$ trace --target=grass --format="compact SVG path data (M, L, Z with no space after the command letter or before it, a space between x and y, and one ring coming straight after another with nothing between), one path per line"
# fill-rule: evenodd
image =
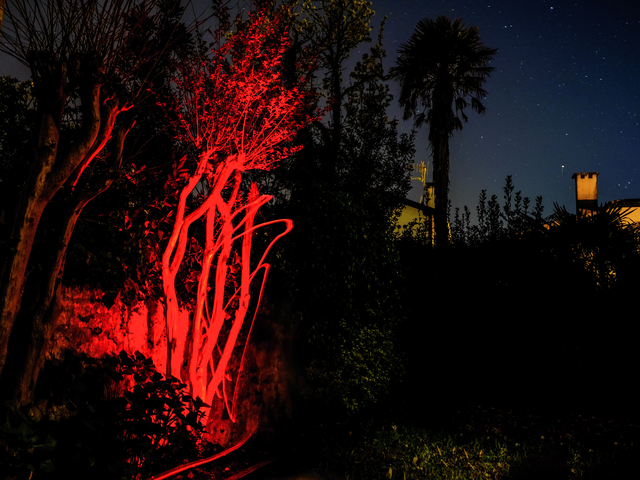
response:
M473 401L461 390L442 388L446 398L431 399L415 392L405 394L399 389L396 397L407 399L403 405L375 410L387 412L383 418L368 411L369 419L316 428L316 421L333 417L326 411L313 410L314 420L288 426L280 436L260 435L235 452L213 463L179 474L173 478L228 478L274 457L280 458L270 466L277 479L282 472L307 471L314 467L322 480L429 479L495 479L514 480L537 479L588 480L637 477L637 461L640 457L640 422L611 417L604 413L599 416L560 413L559 409L574 410L580 397L568 386L566 395L553 388L552 405L544 406L537 398L519 394L509 398L501 391L491 399L478 394ZM100 413L101 402L86 403L87 391L102 378L86 359L80 358L64 370L76 373L74 383L67 385L54 375L50 383L60 390L60 395L81 406L63 425L60 420L38 423L26 418L13 429L5 427L7 437L15 440L13 449L2 448L8 455L0 471L6 470L8 465L22 470L25 479L35 467L38 478L58 478L65 471L67 478L85 478L87 473L109 475L109 468L123 464L122 471L131 466L123 462L123 452L156 450L140 442L152 426L144 415L114 416L111 407ZM157 379L154 395L130 394L127 401L135 404L139 412L175 408L166 399L176 397L175 387ZM164 461L169 469L180 463L181 455L194 455L190 436L178 436L185 431L177 427L170 436L174 450L148 458L150 467L159 470ZM634 413L632 397L613 393L608 389L591 387L592 395L583 396L582 412L605 412L615 410L612 403L626 398L627 411ZM523 408L454 407L452 399L463 398L467 401L521 405L525 396L531 409L536 405L542 413L534 413ZM131 434L126 442L109 442L107 434L116 435L118 425ZM610 400L605 404L594 394L605 390ZM265 478L266 468L250 478ZM56 464L58 468L48 477L46 473ZM76 475L67 472L71 468Z
M610 478L611 468L632 461L638 453L636 448L640 439L640 427L628 421L571 415L559 417L540 417L529 413L476 407L457 413L449 425L437 428L390 421L371 422L351 429L334 432L330 441L323 441L324 446L319 453L319 470L325 479L466 479L510 479L543 478L573 479Z

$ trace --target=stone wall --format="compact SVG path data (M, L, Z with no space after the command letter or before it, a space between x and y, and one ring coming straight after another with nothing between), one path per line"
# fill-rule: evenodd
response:
M266 306L261 309L253 329L238 383L240 389L237 398L237 418L234 423L225 411L223 398L216 398L212 404L213 413L207 429L212 440L222 445L230 444L249 430L259 429L272 432L293 419L297 375L293 368L293 346L294 330L291 313L286 309L276 309L272 306ZM99 290L75 287L68 287L63 290L62 312L51 340L48 357L60 358L67 348L98 358L106 354L118 354L122 349L133 355L137 350L147 357L152 358L158 371L165 373L166 343L164 308L162 301L148 298L129 309L118 297L109 309L102 301L103 293ZM189 322L188 311L181 311L181 322Z
M48 356L60 358L66 348L85 353L89 356L98 358L106 354L118 354L122 349L133 355L137 350L147 357L152 358L158 371L165 372L166 336L164 330L164 306L160 300L152 299L141 302L130 308L123 304L118 295L111 307L107 308L102 301L103 293L98 289L93 289L74 287L65 287L62 293L62 312L50 343ZM188 320L188 312L183 311L182 315Z

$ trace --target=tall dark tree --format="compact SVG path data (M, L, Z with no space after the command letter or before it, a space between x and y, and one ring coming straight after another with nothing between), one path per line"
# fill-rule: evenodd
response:
M124 140L135 121L125 113L146 90L152 74L152 65L166 52L172 40L160 41L157 35L167 12L175 11L180 2L173 0L115 0L88 3L81 0L34 2L10 0L5 7L0 50L12 56L30 68L33 82L33 94L37 106L31 153L22 160L28 165L26 178L16 179L20 186L19 196L8 206L2 232L3 247L0 263L0 395L21 405L29 402L43 361L45 348L55 324L57 306L67 246L79 215L88 202L108 188L120 172Z
M342 159L341 145L343 141L344 123L344 103L349 95L349 91L362 85L363 79L345 87L343 76L345 69L345 63L357 46L370 41L371 22L374 12L371 8L372 2L364 0L305 0L302 4L300 19L293 27L297 42L310 46L309 52L317 58L319 70L323 76L320 88L323 92L328 103L330 120L328 124L316 122L315 127L320 129L325 149L321 164L321 174L330 182L336 181L338 174L337 170Z
M292 306L295 315L286 323L295 325L300 345L300 355L297 364L305 367L305 385L299 389L317 420L319 410L331 415L353 413L372 406L384 398L400 375L400 358L395 340L398 326L404 319L398 290L401 279L398 254L393 235L393 212L398 197L403 199L410 187L410 172L414 151L412 135L398 135L396 122L386 114L391 101L383 66L382 35L335 91L330 81L323 90L327 97L340 96L340 102L331 103L332 112L326 124L318 122L298 138L305 147L283 165L290 200L281 204L286 216L293 219L294 229L282 242L281 255L275 267L280 278L270 286L271 299ZM343 72L345 62L341 62L335 73ZM340 132L338 138L335 128L338 121Z
M449 181L449 139L455 130L461 130L468 118L464 111L469 105L478 113L484 113L485 108L481 101L488 94L482 87L493 68L488 65L498 50L482 45L478 27L465 28L460 18L452 22L448 17L441 16L434 20L426 18L420 21L410 39L400 47L396 65L391 71L391 76L399 81L401 88L399 103L404 109L404 119L414 116L416 127L426 122L429 126L429 141L434 164L435 200L436 217L435 222L436 243L448 244L447 212Z
M363 198L372 210L391 228L395 228L395 210L398 206L398 199L404 199L410 189L410 173L415 151L413 133L399 135L397 130L398 120L389 118L387 113L393 99L383 67L383 60L386 55L382 42L383 38L383 25L381 25L377 41L355 66L349 77L351 86L347 89L344 105L342 141L340 147L341 162L338 167L339 184L346 190Z

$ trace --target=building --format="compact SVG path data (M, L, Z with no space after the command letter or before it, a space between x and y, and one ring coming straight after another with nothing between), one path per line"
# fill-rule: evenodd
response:
M575 180L576 202L576 214L583 215L591 215L598 210L597 176L600 172L585 172L583 173L574 173L571 178Z
M627 224L640 224L640 199L625 199L623 200L617 200L608 202L605 206L617 207L621 208L624 216L622 221Z
M598 202L597 179L599 172L584 172L572 174L572 179L575 179L576 203L576 212L582 215L591 215L597 211L598 207ZM604 208L617 207L621 208L623 216L623 222L627 224L636 224L640 223L640 199L621 199L607 202Z
M431 183L426 185L427 199L426 204L413 201L408 199L404 199L400 202L403 208L397 220L396 229L396 233L401 235L409 228L413 226L412 234L415 235L420 231L426 230L427 237L431 244L433 240L435 207L434 192L434 185Z

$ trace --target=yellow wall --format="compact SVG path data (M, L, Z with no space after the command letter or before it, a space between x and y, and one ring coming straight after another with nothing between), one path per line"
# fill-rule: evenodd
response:
M640 223L640 207L622 207L622 213L624 216L623 222L628 224L635 223Z

